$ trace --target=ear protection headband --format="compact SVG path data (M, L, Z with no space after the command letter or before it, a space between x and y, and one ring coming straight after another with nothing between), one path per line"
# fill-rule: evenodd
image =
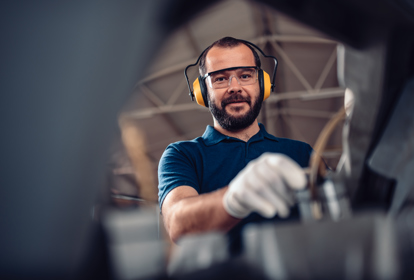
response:
M266 55L259 47L252 43L244 40L238 40L245 44L253 47L259 51L264 57L273 59L275 63L272 77L272 81L270 81L270 77L268 73L267 73L261 69L258 70L258 78L260 90L260 95L264 102L270 95L270 92L274 92L275 79L278 62L276 57L270 55ZM207 87L205 81L205 77L200 76L194 81L193 86L193 91L191 89L187 73L188 68L198 65L200 60L203 55L209 48L206 48L200 55L195 63L189 65L185 68L184 73L187 83L189 91L189 94L192 100L196 99L197 104L203 106L208 107L207 91Z

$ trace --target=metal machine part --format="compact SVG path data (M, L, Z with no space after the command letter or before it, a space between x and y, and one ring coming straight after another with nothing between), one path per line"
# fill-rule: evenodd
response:
M394 221L379 213L367 213L351 219L346 219L338 222L326 221L322 223L299 224L286 226L277 226L271 223L251 225L246 229L243 236L245 245L244 258L271 279L400 279L401 273L401 263L395 231Z
M368 161L368 166L377 172L385 176L396 180L396 184L392 202L390 208L390 214L396 216L403 207L414 203L414 179L413 179L414 165L414 79L411 79L406 85L390 119L382 137Z
M112 278L120 280L145 279L160 277L165 274L167 245L163 240L158 238L158 228L157 217L159 211L157 207L153 209L144 208L125 211L115 209L107 211L103 216L103 224L108 237L108 247L112 273Z
M227 238L223 233L215 232L210 232L210 233L186 236L179 241L172 253L171 260L168 266L168 274L174 277L187 274L198 270L207 269L215 265L228 261L230 257L228 251Z
M335 185L332 179L326 179L322 184L317 187L317 200L313 200L310 191L307 189L296 192L296 199L299 205L301 220L306 223L324 220L329 220L336 221L347 218L351 218L352 212L347 193L345 187L338 181ZM315 211L319 211L319 213L315 213Z

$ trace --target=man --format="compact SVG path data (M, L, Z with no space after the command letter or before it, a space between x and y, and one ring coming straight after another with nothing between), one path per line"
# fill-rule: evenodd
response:
M203 136L190 141L177 142L168 146L159 162L159 201L166 230L174 242L186 234L203 232L212 230L229 231L234 238L246 223L270 219L280 219L288 216L294 201L291 191L305 188L306 178L302 168L307 166L312 149L307 143L275 137L267 133L263 125L258 123L257 118L263 101L260 92L260 88L257 77L257 68L260 68L260 59L252 47L234 38L226 37L212 44L203 54L200 61L200 69L201 77L208 73L206 80L208 95L208 105L213 117L214 127L208 126Z

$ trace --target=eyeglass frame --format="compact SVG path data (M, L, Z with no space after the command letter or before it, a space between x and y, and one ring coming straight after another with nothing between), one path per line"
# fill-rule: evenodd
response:
M238 67L234 67L226 68L214 71L207 73L203 76L203 80L207 80L207 78L213 74L224 71L229 71L237 69L246 69L250 68L251 69L255 69L256 73L256 75L255 82L251 83L253 84L257 82L258 78L258 70L260 70L260 68L256 66L236 66ZM208 83L210 87L210 88L214 89L212 84L211 79ZM241 85L240 81L238 77L236 77L237 81L238 81L239 85ZM230 85L230 83L231 79L229 79L229 84L226 86L229 87ZM235 76L236 75L231 75L229 78L233 76ZM216 88L219 89L223 89L221 88ZM227 87L222 87L225 88Z

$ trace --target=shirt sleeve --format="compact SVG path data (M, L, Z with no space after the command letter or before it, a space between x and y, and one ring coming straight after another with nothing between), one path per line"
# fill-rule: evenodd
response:
M158 198L159 204L161 209L163 201L169 192L175 188L184 185L192 187L199 193L200 193L196 170L195 166L195 162L185 150L175 146L171 145L166 148L160 160L158 168Z

